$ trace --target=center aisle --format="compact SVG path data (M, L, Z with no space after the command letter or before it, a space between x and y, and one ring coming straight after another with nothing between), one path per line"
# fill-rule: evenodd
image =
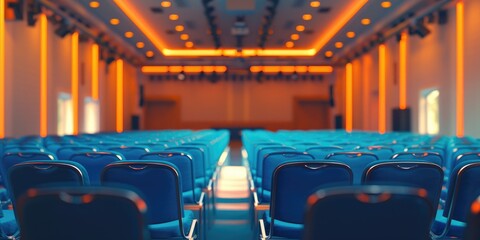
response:
M211 228L207 232L207 240L223 239L236 240L253 239L253 235L250 226L249 211L250 193L248 184L246 167L242 166L241 149L241 143L235 142L230 144L230 153L218 176L217 186L215 194L215 203L216 211Z

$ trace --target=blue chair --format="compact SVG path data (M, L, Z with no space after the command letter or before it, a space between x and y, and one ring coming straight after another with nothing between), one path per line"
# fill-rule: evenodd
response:
M347 240L354 239L361 239L418 240L430 239L429 231L434 209L428 200L426 190L415 188L399 186L380 186L371 185L363 186L338 187L320 190L310 196L307 201L307 208L303 240L330 239Z
M324 159L331 153L335 152L339 152L343 150L344 149L338 146L317 146L315 147L311 147L306 149L305 151L311 155L317 160Z
M148 209L147 216L147 220L148 226L152 239L176 238L191 239L195 236L195 232L197 220L194 219L193 212L188 210L184 210L181 178L179 170L173 165L167 162L138 160L139 161L124 161L113 163L105 167L101 178L103 184L121 184L138 189L139 193L145 201Z
M372 153L376 155L379 160L390 159L391 157L394 153L395 152L393 148L388 147L384 146L368 146L366 147L362 147L357 150L360 151L364 151Z
M439 237L453 237L462 238L464 232L467 219L471 205L480 194L480 161L476 160L469 161L464 161L456 165L452 171L449 180L448 191L444 209L438 211L435 221L432 227L432 232Z
M143 146L119 146L121 147L117 147L109 148L108 151L112 151L117 152L121 154L125 157L125 160L139 160L141 156L150 152L150 151L147 147Z
M89 184L88 174L81 164L69 161L29 161L14 165L10 168L8 176L9 182L9 187L12 201L15 209L17 199L30 188L37 188L52 185L81 186Z
M0 239L18 239L19 235L19 229L15 218L14 211L12 210L2 210L0 207Z
M476 240L480 239L480 197L478 197L472 204L470 208L470 212L467 221L467 225L466 227L464 239L467 240Z
M313 193L320 188L335 186L340 186L351 185L353 180L353 175L351 169L346 165L341 163L313 161L306 161L302 162L285 163L276 168L273 176L272 197L269 211L264 214L263 220L264 224L259 224L266 227L259 232L264 232L268 229L268 238L278 237L299 239L303 230L304 216L304 212L307 198Z
M42 239L59 240L81 240L85 239L98 240L112 239L119 240L139 240L150 239L144 216L147 210L145 202L133 191L123 189L100 187L75 187L73 188L59 188L31 189L19 199L18 217L21 230L21 239L30 240Z
M364 184L375 185L395 185L415 187L427 190L428 198L434 207L437 208L441 193L444 176L444 172L440 166L431 162L401 161L384 160L374 162L368 166L363 175L362 182Z
M93 147L83 146L66 146L59 148L57 151L57 159L62 160L68 160L75 154L87 152L95 152L98 150L97 149Z
M71 156L70 161L76 162L80 164L87 170L89 177L90 183L96 185L100 185L100 176L102 171L104 167L111 163L118 161L124 160L124 157L118 153L110 152L86 152L82 153L78 153Z
M397 161L400 160L417 161L421 161L430 162L438 165L443 167L444 165L445 167L444 162L442 157L439 153L433 152L399 152L401 153L396 153L390 158Z
M198 146L192 146L183 145L175 147L168 148L164 151L175 151L184 152L191 156L195 172L195 186L201 187L203 188L207 186L208 181L211 176L207 175L207 168L208 168L206 160L204 159L205 155L204 149Z
M328 155L325 159L343 163L347 164L351 168L353 172L354 178L354 184L360 184L362 177L364 171L369 164L374 161L378 161L378 157L373 153L361 152L335 152Z
M264 157L271 153L278 152L292 151L296 151L296 149L292 147L280 145L261 145L256 147L256 152L255 156L252 161L252 165L250 165L250 170L253 176L256 177L258 172L259 176L261 176L261 172L263 171L263 161Z

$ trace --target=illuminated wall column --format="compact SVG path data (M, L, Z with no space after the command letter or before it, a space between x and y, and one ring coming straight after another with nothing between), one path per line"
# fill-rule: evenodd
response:
M78 47L79 41L79 36L78 32L74 32L71 37L71 91L73 110L73 134L78 134L79 128L79 68L78 63L79 45Z
M5 138L5 0L0 0L0 138Z
M346 103L345 108L345 128L347 132L351 132L353 127L353 68L352 63L347 63L345 69L345 99Z
M378 111L379 117L378 129L379 133L385 133L386 131L386 91L386 48L384 44L380 44L378 48L379 56L379 90L378 101L379 107Z
M407 66L406 68L407 60L407 47L408 33L404 31L401 35L399 43L399 109L404 110L407 108L407 78L406 80L407 72Z
M98 44L93 44L91 48L91 72L92 70L91 83L92 84L91 93L92 99L96 101L99 97L99 48Z
M47 61L48 63L47 56L47 25L48 23L46 15L42 14L39 16L40 30L40 136L45 137L48 132L48 119L47 114L48 116L47 110L48 112L47 104L48 106L47 100L48 96L47 91Z
M459 0L456 5L456 136L460 137L464 136L464 4L462 0Z
M122 59L118 59L116 62L116 131L120 133L121 132L123 132L123 104L124 106L123 99L123 80L124 82L123 72L124 68Z

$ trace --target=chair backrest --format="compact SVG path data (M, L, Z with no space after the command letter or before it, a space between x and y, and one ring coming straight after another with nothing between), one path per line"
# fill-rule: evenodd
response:
M105 167L103 172L101 178L103 184L114 185L121 184L138 189L139 193L145 201L148 207L147 218L148 224L155 224L164 223L176 220L181 220L183 213L183 201L181 195L181 186L180 173L176 167L170 163L159 161L138 160L136 161L124 161L113 163ZM180 229L183 229L183 222L179 221Z
M124 157L118 153L110 152L85 152L83 153L78 153L71 156L70 161L76 162L80 164L87 170L91 184L96 184L94 185L100 184L100 176L102 171L104 167L113 162L124 160Z
M380 186L371 185L363 186L339 187L319 190L308 198L303 240L326 239L359 239L422 240L429 239L430 225L434 210L427 197L426 190L417 188L398 186Z
M97 149L93 147L83 146L64 146L66 147L62 147L57 150L57 159L62 160L70 160L71 156L72 156L75 154L86 152L93 152L97 151Z
M360 151L364 151L369 152L375 154L378 158L380 160L386 159L390 159L391 157L394 153L394 149L390 147L382 146L365 146L367 147L362 147L358 150Z
M335 152L328 155L325 159L341 162L346 164L352 169L354 176L354 184L360 184L363 172L370 163L374 161L378 160L378 158L375 154L366 152Z
M439 153L435 152L430 152L422 151L424 152L418 151L414 152L412 151L408 151L410 152L405 152L395 153L395 154L391 156L391 159L399 160L418 161L424 161L433 163L443 167L444 165L444 161L442 157Z
M477 197L477 198L472 204L470 208L470 212L468 217L467 220L467 224L464 237L465 240L476 240L480 239L480 197Z
M69 161L29 161L27 162L20 163L11 167L8 174L10 194L15 207L15 201L30 188L37 188L55 185L81 186L89 184L88 172L79 164Z
M113 151L117 152L121 154L125 157L126 160L139 160L141 156L150 152L149 148L148 148L144 146L119 146L121 147L117 147L109 148L108 151Z
M26 152L11 152L4 154L1 160L0 165L0 172L4 183L8 188L8 172L10 168L16 164L27 161L38 160L53 160L56 158L53 154L45 152L33 151L30 151Z
M144 217L146 210L146 203L134 192L129 190L103 187L76 187L72 188L57 188L31 189L19 198L18 218L21 230L21 238L27 240L41 239L60 240L68 239L73 240L89 239L94 240L114 239L119 240L138 240L149 239Z
M177 151L184 152L191 156L193 161L193 163L195 170L195 177L198 178L205 177L206 175L206 170L208 167L206 162L204 158L205 154L204 149L200 146L190 146L182 145L175 147L167 148L166 151Z
M465 161L471 161L473 160L480 161L480 152L478 151L474 151L476 152L469 152L458 155L454 160L455 161L452 165L452 166L456 166L456 165Z
M442 169L439 165L430 162L406 161L399 161L385 160L383 161L377 161L368 166L364 173L362 180L363 184L392 185L408 186L426 189L427 191L429 199L434 207L438 206L444 177L444 173Z
M315 157L313 158L320 160L320 159L324 159L331 153L335 152L339 152L343 150L343 148L338 146L314 146L316 147L311 147L306 149L306 152L313 156Z
M270 214L273 224L276 219L286 222L301 224L304 220L304 213L306 201L310 195L320 188L335 186L342 186L351 185L353 180L353 175L351 169L345 164L332 162L318 161L304 161L283 164L276 168L273 176L272 191L272 196ZM272 231L272 226L270 232L275 235Z
M259 176L261 176L261 172L263 171L263 161L266 156L271 153L278 152L297 151L292 147L280 145L267 145L265 146L258 146L255 151L256 151L255 160L254 159L252 163L253 163L250 167L260 173Z

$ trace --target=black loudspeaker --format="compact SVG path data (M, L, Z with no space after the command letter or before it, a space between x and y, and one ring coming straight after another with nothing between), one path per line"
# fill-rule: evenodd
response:
M131 118L131 130L140 130L140 116L138 115L132 115Z
M335 115L335 129L344 129L343 122L343 116L341 115Z
M329 103L331 107L334 107L335 103L334 102L334 87L333 85L329 85Z
M442 10L438 11L438 24L440 25L444 25L448 23L448 11L446 10Z
M142 107L144 106L144 87L145 86L141 85L139 87L139 106Z
M393 131L408 132L412 131L411 130L411 112L409 108L404 109L394 108L393 111L392 117L393 123Z

